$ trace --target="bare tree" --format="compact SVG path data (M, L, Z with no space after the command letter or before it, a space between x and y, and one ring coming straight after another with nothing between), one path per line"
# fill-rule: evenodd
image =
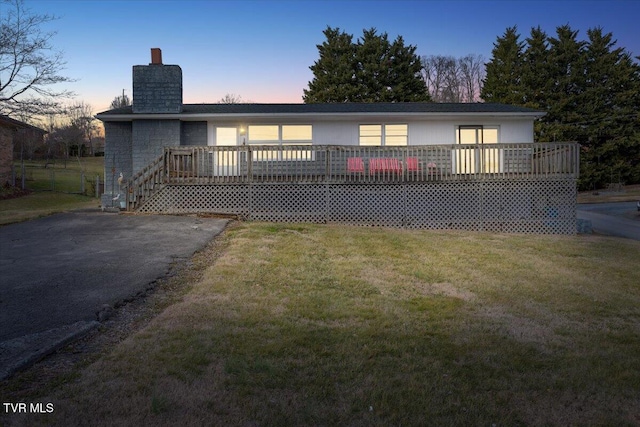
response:
M469 55L458 59L458 66L461 82L461 86L463 93L463 99L467 102L478 102L480 99L480 95L482 84L485 74L484 59L482 55L469 54Z
M110 109L114 109L119 108L130 106L132 104L130 99L124 92L124 88L122 94L122 95L114 98L110 105Z
M433 100L437 102L475 102L479 101L479 96L484 69L482 56L471 54L461 58L456 58L452 56L437 55L423 56L421 59L423 67L423 78Z
M44 115L58 110L60 106L60 99L70 97L74 94L67 90L55 90L54 85L74 81L60 74L65 66L62 54L54 50L50 43L56 32L44 32L41 27L55 20L53 16L35 14L25 7L22 0L0 0L0 114L13 114L20 113L24 116Z
M226 95L217 102L220 104L237 104L246 103L242 98L240 95L238 95L231 93L227 93Z
M443 94L446 90L446 76L452 73L451 68L455 66L455 58L450 56L434 55L429 56L423 56L421 60L423 68L423 78L430 94L433 100L437 102L447 102Z
M81 146L86 142L89 148L89 153L93 155L93 148L92 139L97 129L96 120L93 116L91 106L81 101L73 104L69 107L68 114L71 129L75 129L79 137L77 138L78 152L82 155Z
M97 120L93 117L92 108L89 104L79 101L65 106L63 112L56 114L49 114L47 117L48 122L47 127L48 134L46 152L47 158L61 156L66 159L76 152L79 157L83 154L82 150L83 146L87 147L90 154L94 154L94 140L100 133L100 128L97 124Z

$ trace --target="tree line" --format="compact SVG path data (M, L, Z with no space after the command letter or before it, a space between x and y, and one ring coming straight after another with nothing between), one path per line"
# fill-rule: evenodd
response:
M640 67L628 51L617 46L612 33L605 33L600 27L587 30L587 40L579 40L577 31L566 25L557 27L555 36L547 35L540 27L532 28L528 38L522 41L516 27L509 27L494 43L491 60L486 64L486 75L480 97L486 102L498 102L535 108L548 113L534 124L536 141L575 141L581 144L581 162L580 185L583 189L600 188L611 182L640 183Z
M353 36L337 28L328 28L323 32L326 39L321 45L317 45L320 57L310 68L313 72L314 78L309 84L309 89L304 89L303 102L308 103L355 102L407 102L430 101L431 98L421 77L422 64L415 52L417 47L405 44L403 38L399 35L392 43L389 39L387 33L378 34L375 28L364 30L361 38L354 42Z

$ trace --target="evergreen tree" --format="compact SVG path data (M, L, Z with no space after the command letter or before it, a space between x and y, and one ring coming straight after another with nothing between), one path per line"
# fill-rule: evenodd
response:
M486 65L486 76L483 82L483 87L481 93L481 97L487 102L497 102L518 105L523 105L524 101L522 91L521 81L523 62L523 43L519 41L519 35L517 32L517 27L513 27L507 28L503 36L498 38L494 45L492 52L492 58Z
M521 89L523 96L524 106L545 111L548 110L547 98L553 86L548 62L548 35L539 27L531 29L530 36L526 40L526 48L523 55L523 67L521 79ZM536 140L542 140L541 135L544 130L542 121L539 120L534 123L534 134Z
M578 99L584 121L580 125L584 130L582 137L579 141L583 149L582 181L591 186L601 186L608 182L640 182L640 117L637 112L640 105L640 69L624 49L615 47L612 33L603 34L601 27L587 31L589 41L585 50L585 82L583 90Z
M427 89L421 76L421 65L419 57L415 54L416 46L405 46L403 38L399 37L391 44L386 33L378 35L375 28L363 31L363 36L354 44L351 36L337 29L328 28L323 32L328 39L321 45L317 45L321 57L310 68L314 73L314 78L309 84L309 89L305 89L303 99L305 103L324 102L395 102L430 101Z
M389 84L388 74L391 73L391 62L390 45L387 34L378 35L375 28L363 31L363 35L356 45L356 61L357 67L356 76L357 92L353 101L362 102L387 102L392 101L392 90Z
M422 64L419 57L416 53L417 46L405 46L403 38L399 35L390 47L390 56L391 65L388 70L388 84L392 91L394 101L413 102L431 101L427 88L421 74L422 68Z
M557 37L553 37L549 39L550 46L548 59L549 75L551 86L547 94L547 114L544 118L544 131L541 135L541 141L577 141L582 139L582 127L575 124L583 120L581 108L578 102L579 96L584 87L585 79L585 66L584 49L585 43L577 40L578 32L571 29L569 25L557 27L556 32Z
M535 124L536 141L575 141L581 144L581 169L580 186L585 189L600 188L610 182L640 183L640 66L624 49L616 47L611 33L604 34L601 28L587 30L588 41L578 41L578 32L565 25L557 28L555 37L547 37L539 27L532 29L530 37L526 39L526 49L519 55L521 49L515 27L509 28L494 44L493 57L486 67L487 75L482 95L486 101L509 103L538 108L548 113ZM520 71L513 73L518 66Z
M356 71L355 46L352 41L352 36L335 28L327 27L323 33L326 38L322 45L317 45L320 57L310 68L313 72L314 78L309 84L309 89L304 89L303 102L308 103L347 102L352 101L356 93L355 76Z
M523 55L523 61L521 79L521 89L523 96L524 105L530 108L539 109L547 109L546 98L547 97L552 85L550 80L548 60L548 35L539 27L531 29L530 37L526 39L526 48Z

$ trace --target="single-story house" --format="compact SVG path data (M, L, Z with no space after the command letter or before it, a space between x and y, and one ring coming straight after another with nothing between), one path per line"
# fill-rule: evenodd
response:
M206 212L236 214L253 219L295 221L340 222L427 227L490 229L538 232L549 215L565 211L574 225L555 227L553 233L575 228L575 204L560 207L557 191L574 198L577 175L577 146L573 144L533 144L533 123L546 113L512 105L480 103L338 103L316 104L183 104L181 67L162 64L160 49L152 49L152 63L133 67L133 105L98 113L105 126L105 192L102 202L104 207L125 201L125 208L151 212ZM504 227L505 218L521 223L515 227ZM514 199L511 192L525 192ZM487 216L489 203L495 213Z
M35 139L42 141L43 137L47 132L39 128L18 120L9 117L5 115L0 115L0 186L9 183L13 184L12 173L14 149L14 140L18 134L22 133L24 138Z

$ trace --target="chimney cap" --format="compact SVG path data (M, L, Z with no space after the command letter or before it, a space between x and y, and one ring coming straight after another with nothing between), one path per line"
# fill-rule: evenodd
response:
M160 48L151 48L151 64L149 65L162 65L162 53Z

